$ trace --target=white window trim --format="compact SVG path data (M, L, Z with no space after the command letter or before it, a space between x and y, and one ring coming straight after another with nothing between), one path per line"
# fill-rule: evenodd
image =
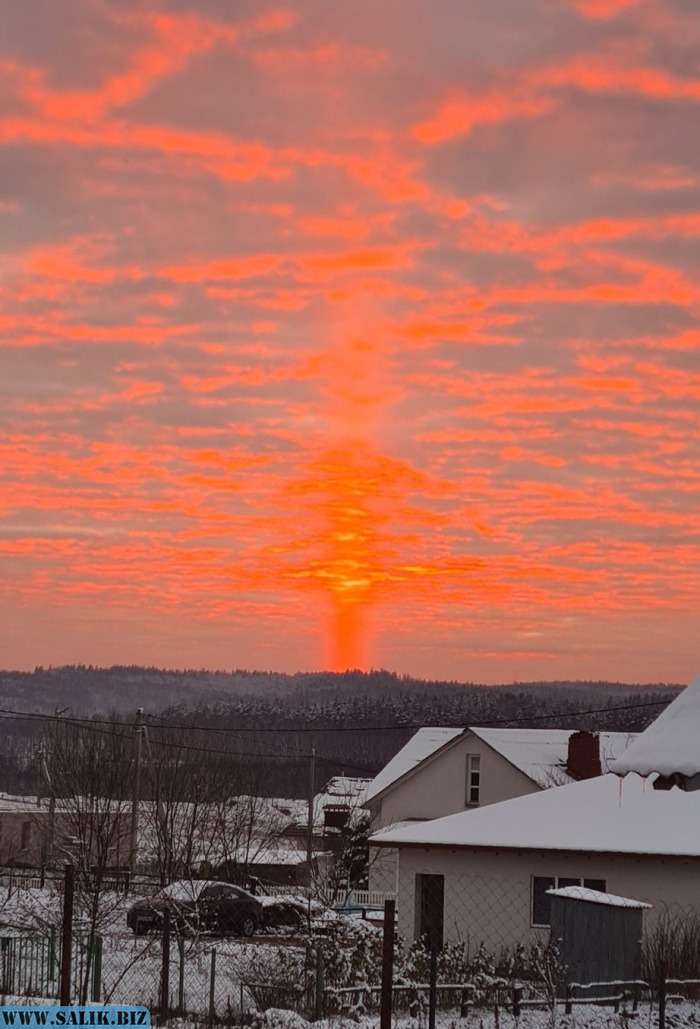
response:
M481 803L481 755L478 753L467 753L465 767L465 808L472 808L479 807ZM470 800L473 787L477 791L479 800L475 801ZM479 776L478 783L474 787L472 781L472 777L475 772ZM472 768L472 762L475 758L478 767Z

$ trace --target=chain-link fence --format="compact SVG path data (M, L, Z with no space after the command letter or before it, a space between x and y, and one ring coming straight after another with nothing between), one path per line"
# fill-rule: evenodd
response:
M605 894L603 881L533 876L529 882L459 872L446 875L416 859L414 867L402 875L396 900L371 919L328 911L287 924L260 924L250 938L223 928L164 922L143 934L127 930L122 906L120 927L87 932L80 921L72 934L69 993L74 1002L145 1004L160 1021L177 1018L201 1024L260 1025L265 1012L286 1011L290 1019L325 1020L327 1025L348 1026L364 1019L383 1028L472 1024L482 1029L538 1029L564 1018L567 1026L655 1025L696 1026L700 1023L700 919L695 911L625 902ZM36 931L17 929L0 933L0 991L3 997L55 1001L61 997L63 962L60 921ZM285 917L292 900L270 898L270 910Z
M407 1003L416 1016L425 1011L429 1022L439 1014L453 1018L478 1015L480 1027L501 1026L509 1022L541 1024L543 1017L554 1023L561 1015L580 1025L644 1019L650 1024L694 1025L700 1022L700 916L697 908L637 901L608 894L605 879L540 875L487 876L462 871L456 854L436 861L417 851L403 859L395 910L396 941L392 949L392 1013L399 1018Z

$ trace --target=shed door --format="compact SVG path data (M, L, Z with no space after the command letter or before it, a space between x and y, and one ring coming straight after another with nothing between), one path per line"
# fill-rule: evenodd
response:
M424 939L429 949L441 949L443 944L444 920L444 876L435 874L417 874L416 879L416 919L417 937Z

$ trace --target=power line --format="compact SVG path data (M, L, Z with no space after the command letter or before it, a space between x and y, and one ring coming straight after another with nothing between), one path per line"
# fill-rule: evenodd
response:
M149 728L168 731L179 730L192 732L226 734L236 733L283 734L302 734L415 731L423 727L422 723L404 723L355 727L343 726L331 726L291 728L268 727L262 728L230 728L159 722L149 722ZM114 737L131 743L133 724L114 719L101 719L22 711L0 708L0 718L10 720L25 720L69 724L101 735ZM666 699L563 712L553 712L520 718L489 719L488 726L511 726L523 728L522 722L544 721L557 718L570 719L593 715L638 710L668 705ZM223 750L153 737L152 743L160 747L233 759L250 758L282 764L307 761L307 757L275 753ZM376 768L345 761L342 757L336 758L317 755L315 760L326 765L341 766L345 769L371 776L376 774ZM464 719L458 724L443 724L444 728L464 729L469 725L479 726L480 722ZM128 733L99 728L100 725L130 729Z
M237 759L242 757L258 759L285 764L296 762L305 764L308 760L308 755L287 755L276 753L257 752L233 750L223 750L164 740L153 736L150 741L153 745L176 750ZM133 738L130 733L120 733L100 728L89 719L53 716L36 713L12 712L0 709L0 717L4 720L32 720L58 722L101 735L132 742ZM317 763L342 767L354 771L373 776L377 773L377 768L357 764L329 756L316 755ZM100 723L132 728L129 723L115 721Z
M146 715L149 727L155 729L224 734L222 733L287 734L355 733L417 730L424 727L424 722L404 722L391 725L347 726L258 727L221 727L150 721L154 716ZM552 712L536 715L529 715L525 718L511 717L489 720L483 724L480 720L463 719L458 723L441 723L444 728L465 728L470 725L507 726L526 728L532 721L543 721L557 718L568 719L592 715L637 710L668 705L668 700L645 701L632 704L611 705L604 707ZM0 714L18 718L54 721L69 721L76 724L117 726L131 728L133 723L114 719L101 719L76 716L63 717L35 712L23 712L0 708Z

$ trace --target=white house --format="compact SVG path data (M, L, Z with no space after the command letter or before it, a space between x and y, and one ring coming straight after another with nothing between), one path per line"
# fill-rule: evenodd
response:
M374 779L367 789L365 804L370 809L372 831L410 821L434 819L467 810L471 811L517 797L539 793L544 789L600 775L608 770L609 763L623 752L635 736L625 733L592 733L558 729L460 728L431 727L419 730ZM370 848L370 890L393 891L396 887L397 865L395 851Z
M698 677L667 706L659 716L618 759L612 762L611 771L623 776L631 772L646 776L657 773L654 784L656 789L666 789L676 785L686 790L700 790L700 677Z
M676 789L662 791L633 773L622 781L612 773L598 777L426 822L416 822L380 831L372 837L372 846L399 852L397 905L400 931L411 939L427 934L442 941L468 940L475 947L482 941L493 949L547 936L549 920L549 889L577 886L632 898L652 904L649 919L666 905L699 906L698 861L700 854L700 794Z

